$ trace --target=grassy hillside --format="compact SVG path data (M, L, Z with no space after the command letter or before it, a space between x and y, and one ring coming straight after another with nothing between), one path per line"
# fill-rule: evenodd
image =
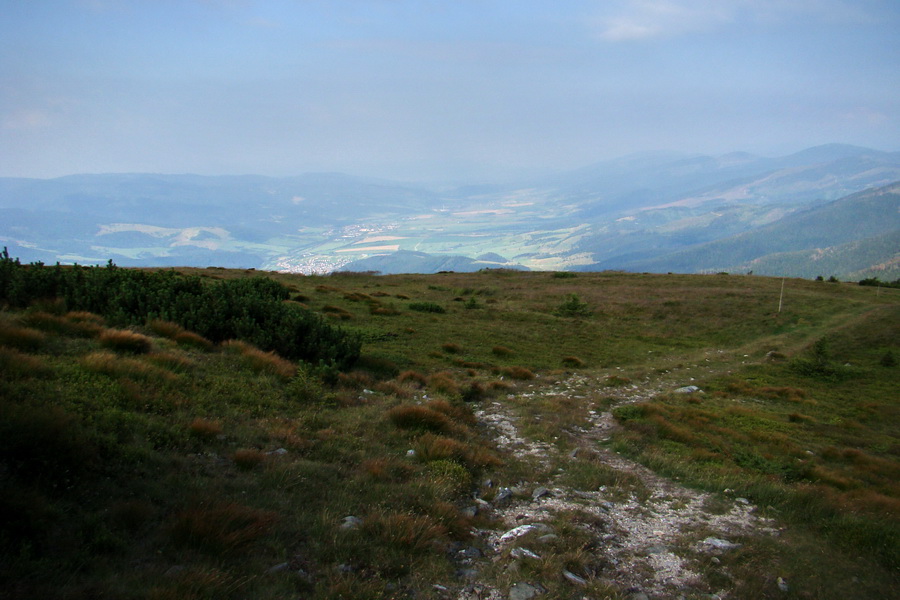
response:
M315 277L210 268L181 270L215 291L225 282L263 275L286 286L290 310L307 310L361 343L361 355L351 368L315 367L238 340L213 340L156 315L142 321L78 310L51 296L0 312L0 586L10 598L456 598L471 581L460 573L459 553L480 545L473 531L501 528L492 510L471 510L473 493L491 502L498 489L554 474L574 486L628 486L627 478L604 480L604 467L590 461L534 463L497 445L497 434L475 416L494 404L517 415L524 434L566 455L587 442L573 433L589 426L590 411L613 407L615 398L641 394L643 401L615 407L619 429L599 447L615 449L687 484L750 499L785 532L778 538L745 539L739 553L702 563L703 577L740 597L867 598L896 592L900 567L898 385L900 297L896 290L800 280L782 280L736 276L682 276L492 271L415 276L338 275ZM583 522L558 523L559 542L543 548L540 563L500 569L508 557L485 555L478 580L507 592L515 578L541 579L548 598L625 598L628 591L602 579ZM537 396L575 377L590 383L579 395ZM759 574L782 573L792 585L787 596ZM582 586L558 577L560 566L591 579ZM672 393L688 383L703 391Z
M900 184L891 185L854 194L835 201L798 212L757 229L700 245L664 256L630 263L627 268L637 270L694 272L727 270L738 265L751 265L756 259L760 259L760 272L764 274L782 274L811 277L821 274L812 260L802 254L795 264L789 261L798 257L790 252L803 251L814 254L817 249L837 247L855 242L864 244L868 252L857 253L845 248L839 259L830 261L839 271L832 273L842 277L880 264L893 257L895 247L882 248L878 241L881 236L895 235L900 227ZM868 264L860 265L858 260L868 257Z

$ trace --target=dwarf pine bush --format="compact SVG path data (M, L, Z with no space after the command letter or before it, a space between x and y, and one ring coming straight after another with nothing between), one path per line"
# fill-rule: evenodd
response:
M25 308L36 301L61 299L59 310L87 311L101 316L117 325L142 325L149 321L169 322L215 343L230 339L242 339L265 351L272 351L285 358L348 368L359 358L361 343L359 338L333 326L320 316L295 303L284 302L290 295L288 288L264 276L207 283L199 277L182 276L173 271L155 272L118 268L110 261L106 267L56 266L48 267L39 262L24 267L5 250L0 255L0 302L15 308Z

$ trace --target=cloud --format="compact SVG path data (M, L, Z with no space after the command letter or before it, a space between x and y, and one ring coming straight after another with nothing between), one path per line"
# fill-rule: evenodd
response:
M632 0L619 4L614 12L602 15L596 20L600 38L606 41L615 42L673 36L708 29L730 20L733 16L732 3L721 2L674 0Z
M51 117L47 112L40 109L21 109L3 116L2 123L4 129L25 130L30 130L48 127L52 125L52 121Z
M843 0L622 0L618 2L606 3L593 20L599 38L608 42L620 42L672 37L703 31L715 30L733 24L781 24L799 19L846 23L870 23L879 18L871 9Z

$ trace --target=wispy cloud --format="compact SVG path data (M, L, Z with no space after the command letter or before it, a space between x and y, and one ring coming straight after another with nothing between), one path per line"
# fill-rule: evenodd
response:
M674 36L710 28L729 20L732 12L727 2L690 2L683 0L632 0L617 4L613 10L608 9L596 20L600 38L604 40L614 42Z
M600 39L610 42L635 41L657 38L673 37L703 31L713 30L732 24L781 23L799 18L849 23L869 22L878 18L870 4L867 9L866 3L852 3L845 0L623 0L612 3L606 3L593 20Z
M41 109L33 108L17 110L3 116L2 119L2 125L4 129L27 130L38 129L48 127L52 125L52 119L49 113Z

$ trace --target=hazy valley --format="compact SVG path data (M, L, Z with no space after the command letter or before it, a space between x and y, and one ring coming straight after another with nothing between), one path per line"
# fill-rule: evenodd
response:
M22 260L88 264L116 263L133 266L220 266L321 274L340 269L393 273L408 272L467 271L496 267L542 270L619 270L661 272L747 272L790 276L894 279L900 275L896 239L900 226L897 187L886 187L900 180L900 154L832 144L773 159L737 153L717 157L656 154L631 156L552 176L502 185L443 188L334 174L310 174L289 178L249 176L209 177L186 175L76 175L49 180L0 179L0 205L4 212L0 241Z

